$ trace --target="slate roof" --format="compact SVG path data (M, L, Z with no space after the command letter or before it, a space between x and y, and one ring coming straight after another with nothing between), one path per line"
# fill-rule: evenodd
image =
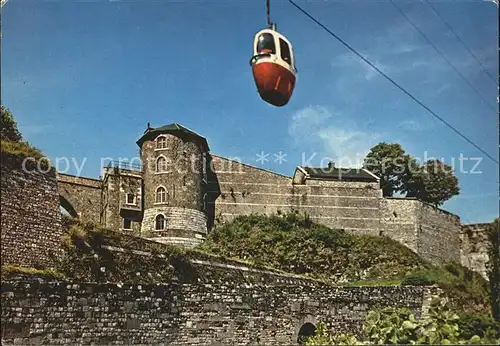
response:
M185 136L198 138L206 148L208 151L208 144L205 138L193 131L188 129L185 127L177 123L171 123L173 124L166 125L156 128L148 128L144 134L136 143L140 146L142 145L144 141L154 138L160 134L170 133L183 135Z
M378 180L375 176L363 169L353 168L344 168L330 167L332 168L325 167L321 168L305 167L301 167L306 171L310 178L314 179L333 180L355 181L370 182L377 182Z

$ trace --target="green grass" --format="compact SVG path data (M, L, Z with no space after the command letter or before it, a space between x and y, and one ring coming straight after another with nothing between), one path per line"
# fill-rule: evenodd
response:
M3 151L13 155L19 155L27 157L32 157L38 159L44 157L43 153L38 149L33 146L27 142L16 142L3 139L0 141L0 145L1 151Z
M2 278L7 279L20 274L31 275L52 278L56 278L60 279L64 278L64 274L56 270L52 269L36 269L28 267L12 265L6 265L1 267Z
M355 236L314 223L305 218L292 214L284 216L240 216L231 222L216 228L209 234L207 239L199 248L205 251L230 258L238 258L297 274L306 275L339 283L352 281L384 279L398 275L403 276L407 273L420 268L424 268L427 264L409 249L390 239L384 237L364 236Z
M457 264L452 264L442 267L431 264L406 247L386 237L352 235L339 230L333 230L325 226L313 223L309 218L294 214L267 216L258 215L240 216L231 222L216 227L208 236L207 240L199 246L200 250L230 258L238 258L254 263L344 286L437 285L449 295L454 305L471 312L485 312L489 310L489 292L488 283L479 275Z

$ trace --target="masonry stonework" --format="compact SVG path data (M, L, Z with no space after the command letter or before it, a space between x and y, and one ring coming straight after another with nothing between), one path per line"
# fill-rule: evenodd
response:
M381 193L378 183L364 183L333 181L324 182L319 180L312 180L302 185L292 184L292 178L223 158L212 154L214 172L217 177L217 181L209 181L209 203L215 204L215 214L223 220L230 220L239 215L247 215L253 213L268 215L280 212L286 213L294 210L302 213L306 213L314 220L332 228L348 230L360 234L377 234L381 223L379 208Z
M466 267L481 274L484 278L488 280L488 270L487 266L489 261L489 249L491 245L487 234L491 226L490 222L489 223L475 224L462 225L460 235L461 246L460 247L461 264Z
M101 196L102 200L102 206L101 224L110 229L120 230L137 235L140 235L143 207L143 195L142 197L143 185L142 172L125 169L118 167L107 167L104 169L103 188ZM126 220L129 221L128 225Z
M59 194L57 188L55 168L41 166L39 170L34 162L20 155L14 155L1 151L1 229L1 259L2 265L15 265L39 268L53 267L55 261L61 254L60 245L62 234Z
M452 262L456 263L460 263L460 238L461 225L459 217L428 204L420 202L419 211L419 217L418 248L417 253L423 258L435 264L443 264Z
M239 215L260 214L267 215L291 212L306 214L313 220L334 229L342 229L353 234L364 235L387 236L403 244L433 263L460 262L460 220L457 216L417 200L409 198L383 198L378 177L366 171L359 170L354 174L343 168L336 168L332 162L329 166L335 174L322 172L314 175L309 167L298 167L293 177L283 175L208 153L209 149L206 139L176 123L158 128L148 128L139 141L142 169L135 172L114 168L106 170L103 180L101 201L86 209L82 217L100 221L104 226L117 230L123 229L124 219L129 217L133 234L159 241L194 246L205 238L207 232L218 222L230 221ZM90 200L88 190L82 192L74 188L63 195L69 200L76 200L77 209L81 209L82 199ZM138 197L135 209L123 204L127 191L135 191ZM166 167L158 173L158 160L165 159ZM165 200L158 200L158 188L165 189ZM156 223L158 215L163 215L165 223ZM127 174L135 174L137 178L122 178ZM98 205L102 206L99 213L94 207ZM69 185L61 180L63 188ZM165 228L157 230L158 225Z
M144 236L167 243L177 243L185 238L187 244L192 245L193 240L204 239L207 231L207 222L204 207L204 190L206 167L205 157L207 149L203 141L196 136L177 131L159 131L155 134L153 129L152 135L145 134L146 138L138 142L143 166L144 192L145 196L144 205L144 215L141 226L141 232ZM161 214L166 220L159 229L157 219ZM166 197L161 197L159 189L165 191Z
M397 241L406 246L415 252L418 252L418 223L419 225L418 210L421 202L415 199L385 198L381 202L381 208L383 219L384 228L381 232L381 234Z
M81 218L96 223L100 223L100 214L102 209L101 200L101 194L102 188L100 180L75 176L59 173L57 175L58 189L61 200L61 203L70 214L71 216Z
M226 275L205 275L205 279L196 283L182 283L175 281L158 284L101 284L55 281L9 281L2 283L2 338L4 344L119 344L204 345L211 344L234 345L296 345L302 326L309 323L315 326L322 320L332 333L351 332L360 335L368 311L376 307L388 306L407 307L413 310L418 319L427 300L434 289L430 287L396 286L348 288L326 286L315 281L282 275L270 275L247 268L225 267L215 263L204 264L208 271L223 271Z

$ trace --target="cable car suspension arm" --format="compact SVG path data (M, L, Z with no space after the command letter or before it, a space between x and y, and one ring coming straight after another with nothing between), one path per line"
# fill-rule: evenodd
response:
M266 0L266 17L267 25L270 29L275 30L276 30L276 25L275 23L271 23L270 16L270 0Z

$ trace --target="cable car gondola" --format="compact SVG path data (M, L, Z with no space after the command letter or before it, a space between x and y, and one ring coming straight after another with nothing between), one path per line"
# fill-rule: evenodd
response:
M263 100L275 106L280 107L286 105L292 96L295 84L297 71L295 65L295 60L293 52L293 47L286 37L276 31L276 25L270 23L269 8L269 0L266 0L268 28L260 31L255 35L253 47L253 55L250 61L254 78L259 94Z

